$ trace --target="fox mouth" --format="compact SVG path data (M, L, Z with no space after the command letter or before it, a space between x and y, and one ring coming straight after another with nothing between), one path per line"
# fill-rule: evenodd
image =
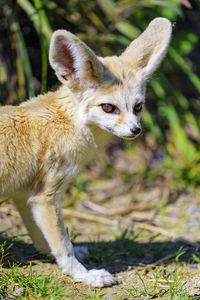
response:
M122 138L126 140L133 140L139 136L139 134L135 135L123 136Z
M140 135L138 134L134 135L134 134L126 136L119 136L111 127L107 126L106 129L106 130L119 137L126 140L133 140L138 136Z

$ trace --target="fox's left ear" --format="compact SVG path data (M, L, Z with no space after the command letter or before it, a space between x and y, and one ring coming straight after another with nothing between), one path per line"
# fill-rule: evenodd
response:
M167 51L168 46L171 38L172 28L171 22L167 19L163 18L157 18L153 20L142 34L130 44L120 57L124 63L126 63L131 69L141 70L143 77L147 78L156 70L163 59Z
M68 31L64 30L58 30L53 33L50 44L49 55L49 60L52 67L55 71L57 76L61 82L71 87L78 84L80 86L87 87L96 83L103 78L103 67L101 63L98 59L94 52L83 42L76 36Z

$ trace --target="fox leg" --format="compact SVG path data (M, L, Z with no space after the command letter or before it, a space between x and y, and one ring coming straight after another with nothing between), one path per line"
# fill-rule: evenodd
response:
M33 216L31 209L30 204L28 204L26 197L22 196L17 199L13 200L15 205L15 206L19 212L25 226L36 248L42 253L47 255L51 255L51 252L42 232L41 232L34 219ZM75 255L78 259L82 260L88 257L89 256L89 252L87 247L83 246L76 246L74 247Z
M27 228L28 232L36 247L41 253L49 255L51 253L48 245L46 240L45 240L44 236L37 225L33 217L33 216L30 205L28 203L26 198L22 196L23 197L18 198L13 200L16 207L19 212L22 219L26 228Z
M33 216L37 225L40 229L43 234L45 239L47 242L52 254L55 258L58 264L61 268L65 274L70 275L75 281L79 282L83 282L92 286L97 287L109 286L117 282L110 273L102 269L100 270L93 269L88 271L78 260L75 256L73 247L71 242L68 237L67 233L65 229L64 223L59 205L59 199L46 196L45 194L40 195L42 194L31 197L29 200L29 204L31 208Z

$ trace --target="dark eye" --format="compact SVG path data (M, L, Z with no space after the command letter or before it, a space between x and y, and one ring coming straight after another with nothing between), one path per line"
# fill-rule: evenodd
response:
M105 103L106 104L101 104L101 106L104 112L109 113L114 113L119 114L120 111L119 110L117 107L111 104Z
M141 111L143 107L143 103L139 103L135 105L134 108L134 112L138 113L139 112Z

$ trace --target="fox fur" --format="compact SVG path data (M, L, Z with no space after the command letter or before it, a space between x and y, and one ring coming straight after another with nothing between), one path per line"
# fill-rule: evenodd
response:
M64 30L58 30L54 32L51 41L49 55L49 61L62 85L57 90L31 99L18 106L6 106L0 108L0 194L11 197L20 213L33 241L38 249L45 253L53 255L64 273L71 276L75 281L82 282L97 287L108 286L116 283L116 279L106 270L87 270L78 260L67 234L60 209L60 198L67 185L78 173L82 168L95 154L110 134L127 139L133 139L141 132L140 118L142 106L145 100L146 83L157 68L166 54L171 35L171 24L167 19L157 18L152 21L144 32L119 56L105 57L97 57L91 49L77 37L71 33Z

